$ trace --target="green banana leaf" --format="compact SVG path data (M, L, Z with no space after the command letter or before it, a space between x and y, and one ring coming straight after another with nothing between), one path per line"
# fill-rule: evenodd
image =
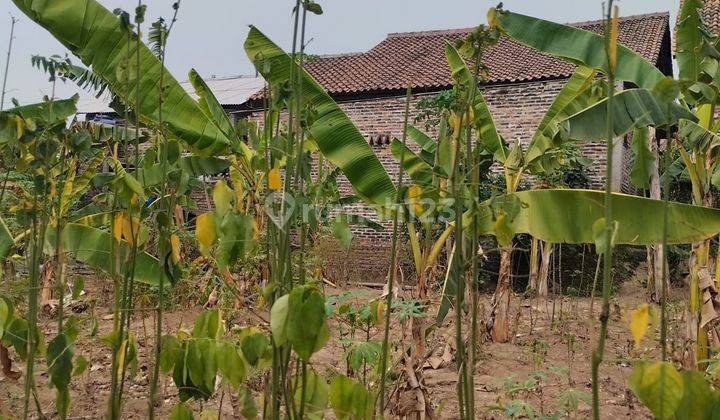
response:
M12 235L7 226L2 218L0 218L0 263L2 263L8 256L14 245L14 239Z
M63 231L63 245L66 252L74 254L75 259L112 275L111 244L115 239L106 231L82 224L68 223ZM162 277L166 283L170 279L162 273L157 259L144 251L137 251L134 275L135 281L153 286L157 286ZM124 261L130 252L130 248L126 242L121 241L119 251L121 256L120 261ZM121 266L116 270L121 274L125 268Z
M2 114L11 114L35 120L40 120L47 123L52 123L64 120L77 112L76 106L80 95L76 94L67 99L56 100L52 101L45 101L37 103L20 106L2 111Z
M432 138L422 131L414 126L408 125L407 129L407 133L408 137L420 146L422 150L429 153L434 154L437 148L437 142Z
M648 146L649 138L649 131L648 127L640 127L633 131L631 147L633 154L630 175L630 179L634 186L643 189L649 189L650 177L656 157L652 152Z
M175 162L177 163L167 167L161 163L156 163L144 168L139 168L139 174L137 178L144 187L159 186L165 179L164 171L177 171L178 167L192 178L197 178L201 176L208 176L222 173L229 169L229 162L225 159L215 157L193 156L183 156Z
M185 156L178 160L178 166L192 177L206 176L213 175L226 171L229 167L229 162L225 159L214 157Z
M679 122L678 138L687 149L697 151L701 154L704 155L720 145L720 136L708 130L696 123L682 118Z
M243 157L248 161L252 158L252 153L248 146L237 137L235 129L229 117L207 84L193 68L189 73L189 79L199 97L199 106L206 116L216 124L226 136L229 140L234 151L241 152Z
M233 135L234 131L233 125L228 116L204 80L200 76L195 69L191 69L189 73L189 80L199 98L198 102L201 109L208 118L212 119L228 138Z
M393 156L398 162L403 161L403 169L415 183L422 186L426 186L432 184L433 176L433 168L424 160L409 148L403 145L402 142L397 139L393 139L390 145L390 149ZM404 156L401 156L403 153L404 148Z
M592 226L596 221L604 217L604 192L593 190L565 189L542 189L522 191L514 194L522 204L518 213L510 223L510 227L515 234L525 233L549 243L592 244L596 241ZM618 223L614 244L645 245L662 242L663 231L664 201L613 192L613 212ZM670 202L668 206L668 244L690 243L714 237L720 232L720 209L703 207L680 203ZM495 224L491 202L487 201L479 208L478 219L478 231L480 235L495 235ZM446 274L443 285L443 294L436 318L438 323L442 322L452 302L456 288L452 276ZM504 196L495 198L501 200Z
M0 143L11 141L17 139L22 134L22 130L18 130L17 122L15 117L20 117L24 119L33 121L36 125L40 124L45 125L53 125L65 120L76 113L76 105L79 97L77 94L68 99L43 102L21 106L5 110L0 113Z
M646 89L628 89L615 94L613 105L613 137L621 136L629 132L634 128L644 126L668 126L676 124L679 119L687 119L693 121L697 121L696 117L685 108L673 102L663 103L654 96L652 92ZM607 117L607 99L602 100L572 116L561 123L561 128L567 138L574 140L605 140L607 135L606 121Z
M370 204L388 205L393 202L395 195L395 186L367 141L348 117L316 81L304 69L301 76L303 97L317 114L314 122L309 128L309 133L316 142L320 151L329 161L342 170L358 195ZM245 45L246 52L256 68L271 85L282 84L289 81L294 60L256 28L251 26Z
M679 73L679 79L693 82L698 80L698 76L701 70L700 64L703 59L702 46L704 42L704 36L701 30L703 25L699 10L703 5L703 1L699 0L685 0L681 3L681 7L676 28L676 57Z
M550 243L569 243L573 244L594 243L593 224L599 219L604 217L604 192L594 190L548 189L523 191L514 194L523 204L519 213L510 224L515 233L527 233L537 238ZM616 244L645 245L662 242L664 201L613 192L613 213L618 224L615 241ZM709 208L674 202L669 202L668 244L690 243L710 238L720 233L720 209ZM485 205L478 217L480 232L484 234L493 234L495 224L490 207Z
M547 151L559 146L557 139L559 131L559 126L561 121L598 101L601 96L592 92L591 87L596 74L595 70L588 67L579 66L574 73L555 98L537 128L527 148L525 155L525 162L529 165L539 158L543 157Z
M474 102L473 106L474 118L473 124L479 132L479 138L482 143L493 155L497 162L504 163L508 155L508 151L502 139L497 130L491 114L483 97L478 88L474 95ZM471 72L455 47L449 43L445 43L445 50L446 59L450 67L453 79L459 83L468 86L472 85L473 80L473 76Z
M607 58L605 52L605 42L603 36L583 29L556 23L508 11L496 10L495 19L506 35L518 42L545 53L549 54L578 65L590 67L607 73ZM616 79L631 82L642 88L652 89L664 76L661 71L634 51L618 43L617 54Z
M140 96L140 107L135 110L145 122L158 122L160 105L158 92L161 73L163 77L164 105L162 109L163 121L171 133L183 141L191 151L201 155L213 155L223 153L228 147L230 142L220 128L202 112L197 102L190 97L177 81L162 65L161 61L142 42L139 47L139 69L135 66L137 47L135 35L124 29L120 19L95 0L13 0L16 6L31 19L46 29L97 75L103 79L115 94L132 107L136 107ZM136 89L136 72L139 77L140 93Z

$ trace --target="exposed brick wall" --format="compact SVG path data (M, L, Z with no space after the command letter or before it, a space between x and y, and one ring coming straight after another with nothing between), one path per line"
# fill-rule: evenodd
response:
M555 97L564 85L567 79L490 86L484 87L483 94L500 133L509 143L519 139L523 146L527 146L538 124ZM394 181L397 177L398 165L391 153L388 145L391 138L402 136L404 117L405 95L353 100L339 102L340 107L346 112L370 143L374 151ZM351 250L353 264L379 264L385 267L388 260L391 234L391 223L384 220L385 231L379 232L360 227L353 227L354 238ZM579 146L583 154L593 160L588 170L592 188L601 188L604 182L606 146L602 143L580 143ZM377 216L372 209L361 204L356 204L347 212L362 215L377 220ZM629 190L628 175L628 163L630 154L628 149L623 155L623 190ZM411 111L410 122L418 113L416 106L419 100L435 93L413 95L410 106ZM352 187L344 176L339 179L339 187L342 194L352 194ZM374 276L387 271L369 267L365 271L376 280L382 280ZM347 253L341 252L338 257L347 265ZM619 140L617 144L624 148L628 147L627 141ZM260 113L249 117L258 121L262 118ZM413 144L408 144L412 148L416 148ZM372 277L364 280L371 281Z

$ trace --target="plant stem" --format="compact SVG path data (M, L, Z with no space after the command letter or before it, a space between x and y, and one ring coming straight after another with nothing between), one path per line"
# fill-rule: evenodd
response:
M376 408L379 418L383 418L385 406L385 392L387 372L387 357L389 349L389 335L392 306L393 291L395 279L396 269L397 240L398 234L399 212L401 211L403 198L403 185L405 150L407 143L407 130L409 114L409 108L412 95L412 91L411 86L407 86L406 95L404 118L402 141L403 147L400 154L396 193L393 214L393 229L391 243L390 265L389 269L387 287L385 320L380 365L380 382L378 396L380 405Z
M475 360L477 349L477 334L478 322L477 318L478 300L477 292L478 264L477 254L478 248L478 234L477 217L472 217L470 233L470 280L468 285L470 289L471 299L471 322L470 345L469 362L467 366L466 391L467 395L467 408L466 413L474 417L475 410L474 379ZM472 133L471 122L468 121L466 144L466 167L469 168L471 181L469 190L470 194L470 214L476 215L478 211L478 191L480 174L474 158L472 142ZM469 98L469 107L474 107L475 97L479 79L479 69L483 51L481 44L476 53L471 91ZM480 148L480 138L475 146Z
M159 362L162 349L162 331L164 292L164 275L167 271L168 254L165 248L168 241L168 228L163 226L160 230L159 248L160 248L159 261L162 275L159 280L158 293L158 300L156 310L155 348L153 372L150 387L149 409L148 416L151 420L155 419L155 404L160 371L160 366ZM169 27L163 33L161 41L161 71L159 79L159 93L158 116L159 130L164 147L161 155L163 179L161 199L164 199L168 192L167 168L168 164L168 147L169 143L165 134L163 124L163 86L164 80L167 39L177 19L180 4L180 0L175 3L173 16ZM168 213L173 214L175 194L173 189L169 202Z
M11 15L11 23L10 36L3 79L2 89L0 92L0 111L4 110L4 100L6 91L7 77L8 77L11 54L14 36L14 29L15 25L18 20ZM8 165L7 169L6 169L0 193L0 203L2 203L7 184L12 167L12 165ZM12 157L14 154L14 148L11 144L9 156Z
M0 111L4 110L4 105L6 90L7 81L9 70L10 61L12 48L13 44L14 34L14 30L15 24L19 21L15 17L11 15L11 20L10 35L6 59L6 64L4 72L2 88L0 92Z
M62 236L62 232L64 225L62 194L66 180L65 179L65 163L66 159L64 146L62 146L60 156L60 178L62 182L58 185L57 205L56 210L56 239L55 244L57 276L58 306L58 334L62 333L63 323L65 278L64 273L64 256Z
M27 346L27 358L24 397L23 418L27 420L29 412L29 401L31 393L35 393L34 369L35 355L37 347L36 341L39 337L37 322L38 301L37 296L39 281L40 264L43 252L43 245L47 226L48 218L47 189L49 185L47 177L49 176L49 163L46 159L42 174L35 174L42 177L43 191L39 192L36 186L33 190L33 208L36 212L32 217L32 229L31 262L28 283L28 306L27 321L28 325ZM45 134L44 132L34 140L34 156L38 157L38 143ZM50 112L52 112L52 102L54 98L54 93L49 105ZM38 206L41 201L43 203L40 212ZM56 81L53 78L53 94ZM41 218L38 227L38 216Z
M605 197L604 205L605 209L605 248L603 252L603 296L600 318L600 330L597 348L592 356L592 380L593 402L593 416L595 420L600 420L599 393L599 367L603 360L605 343L610 312L610 306L612 258L612 239L615 229L612 210L613 142L614 138L613 123L613 101L615 86L615 71L614 67L615 57L613 56L614 46L617 41L614 37L615 33L611 29L617 22L618 8L613 6L613 0L608 0L605 22L605 46L608 66L607 67L607 118L606 125L607 129L606 162Z
M667 173L670 164L671 148L672 143L669 138L666 141L666 146L663 157L663 165L666 176L664 177L663 188L663 220L662 261L662 275L661 304L661 326L660 335L662 360L667 361L667 284L668 281L667 276L668 269L667 258L668 215L669 201L669 181L670 177Z
M463 213L459 177L460 173L459 169L460 141L460 128L453 134L455 137L455 164L453 168L452 179L452 187L456 225L455 248L451 274L456 285L455 308L455 324L456 358L458 380L457 383L457 390L459 417L461 420L466 418L465 408L466 366L466 354L463 343L462 334L462 310L464 289L461 285L463 266L463 232L462 219ZM465 113L465 105L456 116L462 120Z

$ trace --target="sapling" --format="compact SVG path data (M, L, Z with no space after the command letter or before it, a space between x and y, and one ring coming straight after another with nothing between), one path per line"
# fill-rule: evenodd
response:
M168 250L167 244L170 240L170 232L172 225L168 226L169 222L173 218L169 216L175 207L176 190L168 185L168 156L169 142L163 126L164 80L165 72L161 72L159 78L158 99L158 130L162 143L161 161L163 177L161 190L163 198L169 196L169 203L164 218L165 222L159 227L159 264L162 273L169 272L168 257L172 255L173 249ZM148 416L151 420L155 418L155 408L157 388L160 372L160 357L162 350L162 346L164 291L164 277L159 278L158 295L156 306L156 314L155 347L153 369L150 385L150 392ZM173 16L168 26L160 19L155 26L158 36L157 45L160 55L161 68L165 67L167 40L177 19L180 4L179 0L173 3ZM161 220L159 215L157 220Z
M600 317L600 328L597 348L592 356L592 365L593 416L595 420L600 420L599 370L604 354L608 323L610 315L610 299L612 284L612 265L613 237L615 230L615 222L613 218L612 204L613 154L614 127L613 122L615 83L615 69L617 57L618 7L613 5L613 0L608 0L604 23L605 51L608 65L606 74L607 82L607 122L605 192L605 199L604 206L605 210L603 232L603 274L602 303Z

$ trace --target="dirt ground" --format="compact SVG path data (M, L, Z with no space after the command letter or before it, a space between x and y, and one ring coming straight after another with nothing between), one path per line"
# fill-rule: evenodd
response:
M509 343L484 342L480 345L475 382L476 418L503 418L502 413L488 409L492 405L517 400L531 404L539 412L549 414L557 411L556 403L559 395L570 388L591 394L590 357L596 345L598 323L599 301L595 301L593 313L590 298L560 297L549 300L514 296L513 303L515 339ZM605 356L600 375L600 398L604 418L647 418L649 413L628 390L627 381L634 359L657 356L657 340L645 339L646 348L635 350L627 326L627 311L646 301L644 291L635 280L627 280L614 297ZM100 327L96 338L89 337L91 314L87 312L79 314L83 327L76 344L76 353L83 354L89 362L87 371L71 383L71 419L98 419L104 417L109 391L110 350L97 338L111 331L112 321L108 308L99 305L94 309ZM422 374L422 379L438 418L457 418L456 368L453 358L454 329L452 312L443 324L429 337L428 350L432 353ZM145 418L147 410L148 380L152 350L152 317L150 312L139 312L147 315L134 317L133 326L139 349L139 368L136 376L126 384L123 418L132 419ZM343 353L332 322L330 343L313 358L312 365L318 373L344 372ZM20 416L22 411L23 383L0 376L0 415ZM45 414L54 419L54 391L48 386L44 360L39 360L36 368L39 397ZM175 308L164 315L166 332L174 332L181 328L188 328L201 308ZM178 397L170 376L164 375L161 382L162 402L159 408L159 418L167 418ZM205 406L218 409L224 418L238 418L237 399L226 395L220 408L218 399L205 402ZM85 283L90 296L96 295L98 302L108 302L110 284L102 280L96 279ZM535 374L542 378L539 385L510 394L506 392L506 384L522 383ZM42 319L42 327L47 341L56 333L56 322L46 317ZM671 307L671 347L680 333L676 327L682 321ZM566 417L585 418L590 417L590 407L582 401L578 410ZM232 322L240 325L257 323L257 318L242 314L232 317ZM369 299L380 295L380 289L358 289L359 294ZM481 298L481 309L488 306L490 295ZM15 370L25 370L22 362L16 359L14 365ZM202 410L200 403L193 403L196 415ZM374 339L380 339L382 331L373 331ZM393 325L395 339L402 329ZM326 290L327 295L341 292L337 290ZM400 393L395 393L390 400L397 401Z

